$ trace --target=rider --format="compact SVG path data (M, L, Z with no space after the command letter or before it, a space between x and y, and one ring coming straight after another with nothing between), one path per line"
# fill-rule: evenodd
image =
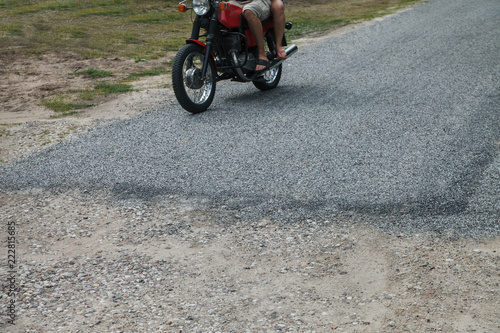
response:
M252 33L256 41L258 49L258 58L255 70L260 71L267 69L270 66L264 46L264 39L262 25L262 21L266 20L272 13L275 24L276 50L278 59L286 59L286 54L281 45L281 41L283 37L285 21L284 6L282 0L236 0L237 5L243 6L243 12Z

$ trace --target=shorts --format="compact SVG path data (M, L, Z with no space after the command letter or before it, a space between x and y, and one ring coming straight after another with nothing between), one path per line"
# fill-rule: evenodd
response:
M270 17L271 13L271 0L255 0L251 1L231 1L231 3L243 8L243 11L248 10L252 11L261 21L263 21Z

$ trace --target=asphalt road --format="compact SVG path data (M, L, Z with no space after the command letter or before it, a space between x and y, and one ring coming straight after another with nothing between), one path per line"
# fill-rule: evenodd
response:
M500 196L499 122L500 26L500 0L434 0L339 36L329 38L320 43L299 48L299 52L285 62L282 82L274 91L260 92L250 84L224 83L219 85L214 102L208 112L191 116L175 103L167 102L159 108L134 119L114 122L100 127L76 141L60 144L21 162L0 168L0 184L4 189L83 190L92 193L107 190L112 200L131 199L151 200L165 198L187 202L196 207L226 212L225 216L254 219L264 216L291 222L309 217L323 222L335 216L344 216L380 227L415 232L434 230L442 232L451 229L463 235L499 234Z

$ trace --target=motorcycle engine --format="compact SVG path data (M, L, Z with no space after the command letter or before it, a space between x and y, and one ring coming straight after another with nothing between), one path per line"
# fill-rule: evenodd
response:
M250 52L249 52L247 61L243 67L243 68L247 70L252 71L255 69L256 63L255 56ZM238 56L240 64L243 64L245 61L245 54L242 54Z
M255 55L251 52L248 53L248 58L245 63L246 56L244 53L240 54L242 50L241 39L240 41L240 36L236 35L230 35L224 37L224 45L228 53L232 55L232 62L236 65L246 63L242 68L252 72L255 68L256 64Z
M228 53L236 52L234 53L239 54L241 50L241 44L240 37L235 35L231 35L224 37L224 45Z

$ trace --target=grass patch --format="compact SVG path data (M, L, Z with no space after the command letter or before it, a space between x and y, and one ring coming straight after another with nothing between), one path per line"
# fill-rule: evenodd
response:
M35 13L43 11L65 11L69 10L73 7L72 5L73 1L69 0L65 1L32 1L34 2L38 2L32 5L21 6L14 9L13 12L14 15L18 15L31 13Z
M75 95L78 100L85 101L91 101L95 100L98 96L106 96L112 94L116 94L125 93L133 91L131 84L117 83L106 83L102 82L97 84L92 88L79 90L75 91L70 91ZM94 106L96 103L81 103L77 106L82 107Z
M98 7L96 8L88 8L82 9L76 12L75 11L75 15L80 17L99 16L123 16L124 14L123 10L119 8L104 8Z
M94 89L99 92L99 94L105 95L114 94L126 93L127 92L133 91L132 87L130 84L110 83L100 83L96 85Z
M146 70L138 73L130 73L128 76L129 79L136 79L144 77L158 76L160 75L167 74L171 73L171 70L165 67L158 67L150 70Z
M23 26L18 24L0 24L0 31L4 31L7 35L8 36L23 36L24 34L23 30Z
M79 91L75 91L73 92L77 94L78 99L82 100L91 101L95 99L96 97L100 95L99 91L94 89L84 89Z
M41 104L46 107L52 110L57 113L52 117L66 116L71 115L76 113L74 104L69 96L63 95L58 95L56 96L42 101Z
M72 115L78 113L77 109L80 109L96 105L95 103L83 102L81 101L91 101L100 96L107 96L111 94L119 94L133 91L131 84L121 83L110 83L102 82L96 84L93 89L73 90L69 90L69 94L73 96L60 94L48 99L43 100L40 104L54 111L56 113L51 117L58 117ZM81 71L85 73L87 71Z
M91 68L90 69L74 72L76 73L70 73L73 75L85 75L92 78L97 78L108 77L112 75L112 72L110 71L98 70Z
M164 24L176 21L182 19L182 16L177 15L177 13L173 11L169 12L154 12L130 16L127 21L134 23L157 24Z

